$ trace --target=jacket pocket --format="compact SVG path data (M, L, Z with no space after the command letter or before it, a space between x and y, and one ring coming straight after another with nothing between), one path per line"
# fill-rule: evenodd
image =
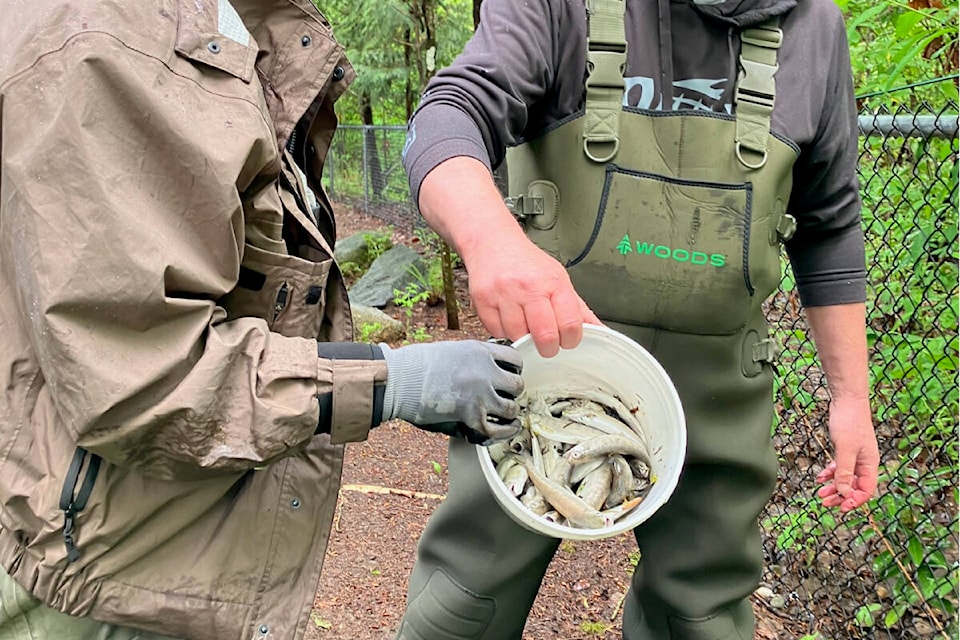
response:
M607 168L603 193L590 236L579 245L583 249L566 263L574 284L600 317L620 322L680 332L707 335L733 334L745 325L757 300L758 290L751 278L751 247L752 186L748 183L733 184L686 180L611 166Z
M228 320L243 317L258 317L266 320L271 330L286 336L316 339L320 333L326 301L326 285L332 260L314 262L294 256L270 252L248 244L246 245L237 286L218 302L227 311Z

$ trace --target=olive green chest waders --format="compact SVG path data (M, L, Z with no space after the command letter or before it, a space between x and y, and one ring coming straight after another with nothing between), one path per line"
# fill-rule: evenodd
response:
M750 640L754 622L748 597L758 584L763 560L756 518L773 491L777 464L769 437L773 415L771 360L774 354L760 306L780 281L780 245L793 231L793 219L785 214L796 150L770 133L777 51L783 34L775 22L744 30L734 116L702 112L649 112L622 107L624 50L623 1L591 2L585 112L558 124L541 137L509 151L510 203L533 241L566 265L579 294L608 325L640 342L661 362L678 388L688 422L688 448L683 475L670 501L634 532L642 557L624 606L623 630L626 640ZM399 640L519 640L529 611L559 541L533 534L513 522L497 505L486 486L470 444L450 442L450 492L430 520L420 543ZM578 562L590 562L591 544L577 544Z

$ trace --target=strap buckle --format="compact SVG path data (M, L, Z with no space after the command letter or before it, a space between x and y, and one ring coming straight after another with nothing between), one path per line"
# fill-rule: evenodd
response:
M775 364L780 350L775 340L771 338L764 338L752 346L752 357L754 362L761 363Z
M779 68L778 64L766 64L746 59L741 56L740 63L743 69L736 87L736 100L738 105L742 103L750 103L763 108L772 110L775 103L775 75Z
M544 199L540 196L520 195L513 197L506 197L504 200L507 208L513 216L521 220L530 216L541 215L544 213Z
M780 242L785 242L793 236L797 228L797 222L794 216L787 214L782 214L777 224L776 231Z
M741 34L741 41L754 46L771 49L777 49L781 47L783 39L783 32L781 28L772 28L760 26L756 26L744 30Z
M778 28L772 29L768 27L753 27L743 30L740 34L740 41L758 47L762 47L765 49L779 49L783 42L783 29Z
M624 52L606 51L588 51L587 55L588 67L588 75L585 83L588 90L595 88L603 88L624 89L626 85L623 76L623 71L626 59L625 48Z

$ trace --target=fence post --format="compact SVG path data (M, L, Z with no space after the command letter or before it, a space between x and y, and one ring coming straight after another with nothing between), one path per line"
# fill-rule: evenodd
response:
M363 125L361 128L362 165L363 196L364 208L369 209L369 177L367 172L368 162L368 153L367 146L365 142L368 134L368 125Z

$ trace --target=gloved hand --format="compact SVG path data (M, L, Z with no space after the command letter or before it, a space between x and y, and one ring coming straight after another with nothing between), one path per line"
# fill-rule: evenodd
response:
M485 444L512 437L519 431L518 406L514 399L524 390L521 376L522 360L516 349L501 344L468 340L415 344L392 349L385 344L380 344L388 371L384 397L383 421L400 418L426 430L462 437L475 444Z

